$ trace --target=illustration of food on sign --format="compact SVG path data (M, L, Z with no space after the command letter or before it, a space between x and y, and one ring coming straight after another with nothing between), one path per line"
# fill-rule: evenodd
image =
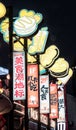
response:
M9 36L10 38L9 31L9 18L6 18L1 22L0 27L0 32L1 32L3 36L3 40L8 44L9 44ZM17 39L14 37L12 37L13 42ZM12 33L15 34L15 32Z
M1 1L0 4L0 18L4 17L6 13L6 6L5 8L4 3L3 5Z
M46 27L42 27L44 28L41 28L35 36L33 36L32 40L32 44L29 46L28 51L29 54L32 55L39 53L43 53L45 49L46 41L47 43L48 33L48 28Z
M14 30L18 36L24 36L22 37L26 36L30 36L31 35L37 30L39 22L42 21L42 15L38 13L36 14L35 15L34 11L29 11L25 9L26 10L22 10L19 12L19 16L14 22ZM37 14L39 17L36 17ZM39 20L37 19L40 18Z
M63 58L58 58L53 65L49 68L50 74L54 77L58 78L59 77L64 77L68 74L69 68L69 63Z
M9 30L8 32L9 28L9 20L10 19L6 18L1 22L0 27L0 32L2 33L4 41L7 42L9 42Z
M59 49L54 45L50 45L52 46L49 46L46 50L44 54L40 54L40 62L43 67L46 68L50 67L52 65L59 55Z
M38 25L42 22L43 18L42 14L40 13L36 13L32 10L23 9L19 11L19 13L18 17L13 18L13 38L12 36L13 43L13 47L14 51L23 51L24 49L24 37L27 37L27 62L33 63L37 61L37 59L36 54L40 54L40 59L39 68L40 74L42 74L46 73L46 70L47 68L50 73L50 75L56 78L57 78L58 82L63 83L65 85L73 74L73 72L71 68L69 68L69 65L67 61L63 58L58 58L60 52L59 51L58 47L54 45L49 46L45 51L45 46L48 38L49 30L48 32L48 27L42 27L38 32ZM9 43L9 18L5 18L0 24L0 33L2 33L4 41L7 43ZM29 38L32 34L32 36L29 40Z
M7 31L9 27L9 20L10 19L6 18L1 22L0 27L0 32L3 33Z
M63 77L57 78L58 82L61 82L59 83L65 85L69 80L72 76L73 75L73 71L70 67L68 73L65 77Z

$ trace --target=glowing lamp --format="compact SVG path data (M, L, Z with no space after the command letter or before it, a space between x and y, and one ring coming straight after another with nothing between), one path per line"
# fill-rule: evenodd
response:
M2 18L6 13L6 8L0 1L0 18Z

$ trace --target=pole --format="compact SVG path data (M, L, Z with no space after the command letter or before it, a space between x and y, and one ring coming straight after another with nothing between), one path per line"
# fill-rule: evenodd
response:
M41 130L41 126L40 119L40 91L39 82L40 84L39 79L39 62L40 64L39 59L39 55L37 55L37 59L38 69L38 91L39 89L38 96L39 101L38 114L38 130Z
M8 10L9 14L8 12L9 16L9 42L10 56L10 68L9 66L10 80L9 85L11 89L10 90L10 99L13 105L13 54L12 56L13 50L13 45L12 41L13 33L13 9L10 5L10 7L8 7ZM9 124L8 128L9 126L8 130L13 129L14 129L14 122L13 117L14 119L13 112L13 108L9 114Z
M25 36L24 41L24 46L25 58L25 80L26 78L25 83L26 81L25 85L26 89L26 94L25 107L25 129L28 130L29 125L28 122L29 124L28 119L28 100L27 87L27 38Z

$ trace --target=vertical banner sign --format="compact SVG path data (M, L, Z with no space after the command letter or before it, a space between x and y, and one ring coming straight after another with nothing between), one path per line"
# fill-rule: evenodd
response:
M56 130L56 120L50 119L50 124L51 130Z
M37 121L38 121L38 109L31 108L31 118ZM46 125L48 125L48 115L46 114L40 114L40 122Z
M65 101L64 96L64 88L63 91L58 91L58 102L59 106L58 104L59 110L59 116L57 120L59 122L65 122L66 121L65 116L65 103L64 99Z
M40 113L42 113L46 114L50 112L50 105L49 92L49 75L40 75Z
M50 110L51 108L50 117L51 119L58 118L58 97L57 88L57 84L50 83L50 108L51 106Z
M13 52L13 100L25 100L25 96L26 98L25 93L25 53L23 52Z
M38 107L38 103L39 105L38 100L38 64L28 64L27 67L27 86L28 90L27 88L28 94L28 107L30 108L34 108Z

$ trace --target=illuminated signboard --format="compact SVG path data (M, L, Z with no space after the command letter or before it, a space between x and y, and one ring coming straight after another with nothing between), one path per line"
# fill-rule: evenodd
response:
M37 25L35 19L33 17L29 17L28 15L28 17L24 16L25 17L17 17L19 18L15 20L14 25L14 30L18 36L27 36L31 35L36 31L38 26Z
M30 113L31 112L30 116L31 114L30 118L31 116L31 119L38 121L38 109L31 108L31 109ZM48 121L49 117L48 119L48 114L40 114L40 122L46 125L48 125ZM51 119L50 121L50 125L51 129L55 130L56 128L56 121Z
M49 75L40 75L40 113L49 113L50 111L50 106L49 103L50 105L49 92Z
M13 100L21 100L25 99L26 95L25 97L25 53L23 52L13 52Z
M4 4L0 2L0 18L2 18L6 13L6 8Z
M65 117L65 107L64 94L64 88L62 91L58 91L58 102L59 106L58 104L59 111L59 115L57 121L59 122L63 121L62 122L66 120Z
M37 107L38 107L39 102L38 104L39 100L38 102L38 65L36 64L28 64L27 67L27 87L28 91L27 89L28 95L28 107L34 107L32 108Z
M50 105L51 109L50 107L51 111L50 116L51 119L58 118L58 100L57 89L57 85L56 84L50 83Z
M31 118L35 120L38 120L38 109L35 109L31 108ZM40 114L40 121L46 125L48 125L48 118L47 114Z
M45 49L46 41L47 43L48 33L48 28L46 27L43 28L42 27L34 37L33 36L32 44L29 46L28 51L29 54L34 55L38 53L43 53Z

